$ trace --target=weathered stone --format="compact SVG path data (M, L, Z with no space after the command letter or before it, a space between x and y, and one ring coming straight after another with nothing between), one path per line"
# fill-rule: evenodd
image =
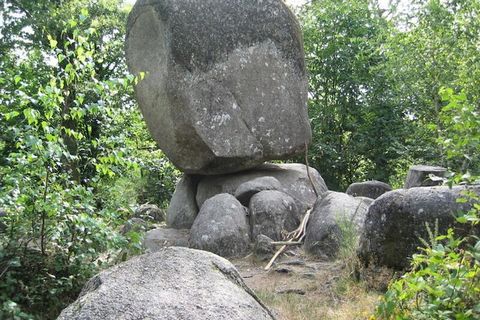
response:
M134 217L140 218L146 220L151 220L157 222L161 222L165 221L165 212L153 204L143 204L137 208L134 213Z
M446 173L446 168L433 166L420 165L416 165L411 167L407 175L404 187L406 189L415 187L432 186L443 185L443 178ZM431 174L434 177L430 177Z
M268 176L263 177L259 177L241 184L235 191L234 195L244 206L248 207L251 197L255 194L261 191L266 190L281 190L281 184L276 178Z
M446 234L449 227L454 227L456 236L466 235L471 230L465 225L456 223L455 214L460 211L466 211L472 206L468 203L457 203L457 199L462 196L461 192L466 189L462 187L455 187L451 190L447 187L419 187L415 188L395 190L381 196L370 206L366 217L364 230L360 239L359 256L365 263L397 269L404 269L408 267L412 255L418 251L418 247L424 246L419 238L429 239L426 224L434 231L437 222L439 235ZM472 188L476 193L480 193L480 187ZM475 230L478 234L479 229Z
M367 205L368 206L370 206L374 201L374 199L368 197L364 197L360 196L361 197L354 197L357 199L361 201Z
M229 194L219 194L207 200L203 205L191 229L190 238L190 243L191 247L212 252L224 257L236 257L244 255L248 251L250 240L250 235L248 222L245 208L240 204L236 198Z
M88 281L77 300L64 310L57 319L62 320L76 320L97 319L112 320L121 319L125 320L148 319L183 320L201 320L205 319L220 320L226 319L233 320L256 319L260 320L275 319L271 313L245 284L235 268L230 262L209 252L177 247L169 247L157 252L138 256L102 272Z
M356 183L352 183L346 190L346 194L351 195L355 197L361 196L370 198L375 199L381 195L387 192L392 190L391 186L383 182L375 180L371 180L373 181L368 181Z
M301 31L294 15L281 0L252 1L248 0L210 1L138 0L130 14L127 31L126 48L127 63L132 73L147 72L146 76L136 87L136 96L150 130L160 147L175 165L186 173L201 174L215 174L233 172L253 167L269 159L283 159L303 151L312 137L306 109L307 94L307 78L305 70Z
M150 252L155 252L159 250L164 247L174 246L187 247L189 246L189 229L174 229L162 228L158 228L149 231L146 233L143 241L143 245L146 250Z
M364 201L343 193L329 191L323 198L319 198L312 210L310 219L307 226L304 246L307 253L318 257L327 258L332 258L336 257L343 241L351 237L344 233L359 232L363 227L364 221L368 206ZM343 245L353 245L347 243Z
M265 190L256 194L251 198L249 207L250 217L250 222L252 229L252 238L256 239L257 235L263 234L274 240L279 241L283 239L283 234L287 231L292 231L299 225L301 214L298 210L295 202L293 198L283 192L272 190Z
M238 173L214 176L207 176L202 178L199 182L196 195L197 205L200 207L206 199L220 193L225 193L234 194L238 187L245 182L261 177L270 176L275 178L280 182L282 187L281 191L289 195L295 199L298 208L300 212L304 213L308 207L312 207L317 198L307 174L306 166L302 164L264 164L254 169ZM309 171L313 181L320 195L326 192L327 188L324 181L316 169L310 167Z
M267 260L269 259L274 255L275 251L275 246L272 244L273 240L267 236L263 235L264 234L260 234L256 236L255 241L253 252L255 256L258 260Z
M196 202L195 197L197 182L196 178L188 175L184 175L177 184L173 195L167 210L167 225L172 228L181 229L189 229L192 225L198 212L198 208Z

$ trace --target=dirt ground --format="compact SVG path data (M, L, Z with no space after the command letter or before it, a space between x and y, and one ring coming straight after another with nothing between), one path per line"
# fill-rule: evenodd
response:
M277 259L275 263L269 271L263 270L269 261L258 261L252 256L231 261L239 271L245 282L273 312L279 320L349 319L349 320L370 318L381 295L377 290L367 290L364 282L353 280L344 262L339 261L333 262L309 259L299 248L288 252Z

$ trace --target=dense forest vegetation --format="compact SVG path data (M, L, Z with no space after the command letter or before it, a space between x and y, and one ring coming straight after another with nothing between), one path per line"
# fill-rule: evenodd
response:
M84 282L100 269L123 260L140 251L141 237L136 231L122 235L117 231L139 204L150 202L166 208L179 173L155 147L133 97L133 85L141 79L127 73L123 51L126 21L130 7L119 0L0 0L0 319L52 319L77 296ZM304 33L305 54L310 77L309 110L314 137L308 154L310 164L320 172L330 189L343 191L352 182L373 179L381 180L400 187L408 167L415 163L443 165L467 179L478 175L480 168L480 0L415 0L405 13L396 12L394 4L387 11L371 0L314 0L297 11Z

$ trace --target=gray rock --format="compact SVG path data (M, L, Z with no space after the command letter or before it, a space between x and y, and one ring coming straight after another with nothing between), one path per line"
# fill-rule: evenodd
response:
M319 198L312 210L310 219L307 226L305 240L304 244L306 252L317 257L328 258L335 258L338 254L339 250L342 245L356 245L356 243L344 243L347 241L355 241L355 234L359 232L363 227L365 216L369 206L363 201L343 193L329 191L323 198Z
M419 165L415 165L410 168L405 182L404 189L407 189L415 187L432 186L443 185L443 178L446 173L446 168L434 166ZM429 176L432 175L432 177Z
M143 232L147 231L148 227L148 225L146 221L140 218L134 217L127 220L120 230L120 233L124 235L130 232Z
M371 180L373 181L368 181L356 183L352 183L346 190L346 194L356 197L360 196L375 199L381 195L387 192L392 190L391 186L383 182L375 180Z
M281 184L276 178L268 176L263 177L259 177L241 184L235 191L234 195L244 206L248 207L251 197L255 194L261 191L266 190L281 190Z
M146 233L143 241L143 245L146 250L150 252L155 252L159 250L164 247L174 246L187 247L189 246L189 229L174 229L162 228L158 228L149 231Z
M374 199L366 197L359 196L361 197L354 197L359 200L360 200L366 204L368 206L370 206L374 201Z
M219 194L205 201L191 229L190 238L190 243L191 247L212 252L224 257L238 257L244 255L249 248L250 238L249 227L245 209L236 198L229 194Z
M272 243L273 240L267 236L263 235L264 234L260 234L255 238L255 242L253 250L254 256L259 260L268 260L274 255L275 251L275 247Z
M151 220L157 222L161 222L165 221L165 212L153 204L143 204L137 208L134 213L134 217L140 218L146 220Z
M274 190L265 190L256 194L251 198L249 208L250 218L250 222L252 229L252 238L256 239L257 235L263 234L274 240L279 241L283 239L283 234L293 230L299 225L301 214L298 210L294 199L288 195L282 192Z
M260 320L275 319L271 313L245 284L233 265L226 260L208 252L178 247L169 247L157 252L134 257L128 261L106 270L95 276L87 282L77 300L63 310L58 320L80 320L95 319L114 320L121 319L125 320L148 319L180 320L227 319L233 320L256 319Z
M416 188L394 190L379 197L369 208L365 222L365 227L360 239L359 257L368 265L385 266L396 269L404 269L409 267L410 259L413 254L418 252L418 248L423 246L421 239L429 240L426 224L434 231L437 221L439 235L446 234L449 227L454 227L456 231L455 236L465 235L473 231L465 225L460 225L456 223L454 215L459 211L466 211L472 206L468 203L456 203L465 187L455 187L451 190L447 187L418 187ZM475 187L475 192L479 195L480 187Z
M172 228L179 229L189 229L192 225L198 212L198 208L196 202L195 197L197 182L197 178L188 175L184 175L177 184L173 195L167 210L167 225Z
M264 164L254 169L238 173L223 175L203 177L199 182L196 195L197 205L200 207L206 199L220 193L225 193L234 194L238 187L245 182L261 177L270 176L276 178L282 184L282 189L280 190L294 198L300 212L304 213L307 208L311 208L314 204L317 198L307 174L306 166L302 164ZM317 189L321 195L327 191L327 186L317 170L310 168L310 173Z
M307 114L307 86L301 30L293 14L281 0L252 1L248 0L197 0L185 1L163 0L138 0L130 14L127 28L126 47L127 63L132 73L147 72L146 77L136 87L136 96L150 131L160 147L174 164L186 173L195 174L218 174L238 171L253 167L269 159L285 159L304 150L305 143L311 140L311 132Z

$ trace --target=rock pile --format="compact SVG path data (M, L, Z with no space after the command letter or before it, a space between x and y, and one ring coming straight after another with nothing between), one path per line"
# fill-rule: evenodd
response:
M136 96L150 131L160 147L174 164L185 173L177 185L166 215L167 226L177 229L190 229L190 245L228 257L243 255L250 249L252 240L262 234L280 241L284 232L295 229L303 215L327 189L322 177L311 167L309 177L305 166L300 164L262 164L267 160L285 159L304 151L312 136L307 114L307 81L301 32L299 25L291 11L282 0L252 1L248 0L208 1L138 0L130 15L127 28L126 49L127 63L132 74L146 73L136 87Z

